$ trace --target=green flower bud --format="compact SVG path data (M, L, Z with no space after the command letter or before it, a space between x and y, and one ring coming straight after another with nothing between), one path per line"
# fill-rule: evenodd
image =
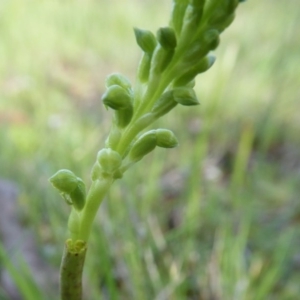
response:
M173 148L177 146L178 146L178 141L176 137L172 131L165 129L158 129L156 130L157 146L164 148Z
M117 85L123 88L127 91L130 91L132 86L131 85L130 81L123 75L118 73L114 73L110 75L106 78L106 87L108 88L113 85Z
M151 111L155 116L157 118L158 118L166 114L178 104L174 99L173 92L174 91L170 90L162 94L162 95L157 101L153 107Z
M199 102L195 93L193 89L192 88L184 87L178 87L173 90L174 100L180 104L185 106L189 106L198 105L199 103Z
M219 33L219 31L215 29L209 29L211 30L207 30L204 34L204 42L207 46L209 50L213 50L216 49L220 42Z
M52 176L49 180L53 186L57 189L62 193L70 193L76 188L77 184L77 178L74 173L68 170L64 169L60 170Z
M72 204L77 211L81 211L83 208L85 204L86 192L85 184L84 183L81 179L77 177L78 181L77 182L77 186L69 195L71 199Z
M233 21L235 17L235 13L233 13L231 14L225 18L224 19L224 20L217 22L218 23L213 26L215 26L215 30L216 28L220 33L226 29Z
M80 211L84 207L86 194L85 185L83 181L78 177L76 177L74 173L68 170L62 170L59 171L55 174L49 179L53 186L58 189L61 195L68 204L73 205L76 210Z
M160 44L164 49L171 50L175 48L177 44L176 36L173 28L169 27L161 27L157 32L157 39Z
M185 87L190 88L194 88L196 83L194 78L193 80L189 81L185 86Z
M135 162L141 160L144 156L152 151L156 146L157 141L156 136L156 130L152 130L145 133L139 137L133 145L129 153L129 158L130 160Z
M198 73L197 74L203 73L204 72L211 68L214 63L217 57L210 55L203 58L203 59L199 61L195 67Z
M133 114L133 108L131 105L130 107L122 110L116 110L115 113L115 117L116 125L120 128L125 128L130 122L132 118Z
M122 163L122 159L119 153L109 148L105 148L101 150L100 150L97 155L97 160L103 171L109 174L113 173L116 170L120 167Z
M198 72L193 69L195 68L191 68L190 70L185 73L181 76L180 76L174 80L173 85L175 87L179 87L186 86L192 81L193 81L198 73Z
M156 46L157 42L154 35L151 31L134 28L134 31L137 43L144 52L149 53L153 53L154 50Z
M103 95L102 98L103 104L115 110L125 109L131 106L132 97L131 96L126 90L118 85L111 85Z
M186 72L182 75L175 79L173 85L176 87L185 86L194 79L197 75L206 71L213 65L215 61L215 57L213 56L206 56L193 66ZM179 70L184 68L184 64L183 62L183 66L179 66ZM188 62L184 63L187 64L187 63Z
M187 51L184 57L183 61L191 66L192 66L198 63L198 61L208 54L210 50L214 50L218 45L220 41L219 37L219 33L218 30L214 29L209 29L199 38L194 41L191 46Z
M192 67L202 58L209 53L209 48L205 45L201 39L200 40L196 40L191 46L190 49L187 50L183 60L185 63Z
M198 62L197 63L193 68L194 69L198 72L196 73L199 74L205 72L209 69L211 68L214 63L216 59L216 57L212 55L209 55L203 58Z
M231 23L234 18L234 16L235 10L238 5L239 1L237 0L228 0L217 6L213 1L209 2L206 11L206 13L208 17L207 23L208 27L217 29L220 33L221 32Z

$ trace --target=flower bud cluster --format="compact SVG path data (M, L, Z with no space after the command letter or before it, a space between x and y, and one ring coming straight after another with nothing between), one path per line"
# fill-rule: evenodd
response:
M72 172L68 170L62 169L53 175L49 180L54 187L58 190L64 199L67 203L74 206L77 211L81 211L85 205L86 191L85 185L83 181Z
M178 49L184 53L174 72L179 75L174 81L173 86L182 86L187 84L195 78L199 74L207 70L213 65L214 59L208 55L210 51L216 49L220 41L220 33L230 25L234 18L236 8L241 0L173 0L173 10L170 24L174 29L178 42Z
M151 31L135 28L134 31L137 44L143 50L143 56L139 65L137 77L137 83L133 93L130 81L124 76L116 72L106 78L106 90L102 97L102 101L105 107L114 110L114 118L110 134L106 142L106 147L98 152L96 161L93 167L91 177L94 182L87 198L84 182L69 170L60 170L50 178L50 182L60 193L66 202L74 207L77 212L84 211L80 214L72 213L69 222L69 228L72 235L77 237L77 230L82 236L87 237L95 209L114 179L121 178L124 172L133 164L158 147L171 148L178 146L178 140L172 131L165 129L152 130L139 135L146 127L178 105L191 106L200 104L193 89L197 75L206 71L214 64L215 58L208 53L218 47L221 33L233 21L237 5L245 0L173 0L173 10L169 26L159 28L155 36ZM92 204L85 206L86 201Z
M139 66L138 77L141 82L147 82L151 74L155 75L160 74L164 71L171 61L173 57L177 44L177 40L175 30L171 27L162 27L157 31L156 38L153 33L147 30L143 30L135 28L134 30L137 43L143 51L144 55L141 61Z

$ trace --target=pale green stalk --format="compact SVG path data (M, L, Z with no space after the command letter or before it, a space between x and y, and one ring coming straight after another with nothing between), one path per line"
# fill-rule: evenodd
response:
M88 241L89 236L91 231L91 227L99 207L111 185L114 179L110 178L103 178L93 182L92 186L87 197L87 202L85 207L80 214L80 225L77 239L81 240Z

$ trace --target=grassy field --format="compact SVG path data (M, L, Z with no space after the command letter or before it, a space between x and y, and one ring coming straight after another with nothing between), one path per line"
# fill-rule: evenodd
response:
M115 183L101 209L92 235L85 272L86 299L149 299L256 300L292 300L300 298L300 135L299 48L300 9L298 1L251 0L240 6L234 24L223 34L215 66L208 72L198 77L196 89L201 105L193 109L180 107L155 125L174 130L181 145L172 150L157 149L126 174L125 178ZM171 0L158 1L76 0L7 0L0 3L0 177L16 182L20 190L19 203L22 210L22 220L36 235L41 256L55 269L59 267L66 230L68 208L49 184L48 178L60 168L70 169L84 178L88 183L90 170L98 150L102 148L111 123L111 113L106 111L100 101L106 75L117 71L127 75L133 82L140 52L134 41L133 26L154 30L168 23ZM53 294L45 293L43 288L35 285L29 271L24 269L25 274L14 275L23 300L58 299L58 292L53 288ZM12 254L0 244L0 266L7 268ZM8 299L0 285L0 300Z

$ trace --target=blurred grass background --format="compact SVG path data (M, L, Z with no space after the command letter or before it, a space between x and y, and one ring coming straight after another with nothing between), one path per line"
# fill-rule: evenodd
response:
M234 24L223 34L220 47L216 52L217 62L209 72L198 77L196 89L201 105L193 109L180 107L155 125L174 130L181 144L173 150L158 149L127 173L123 180L115 183L101 209L92 235L85 272L86 299L145 299L288 300L298 299L300 291L300 231L300 155L299 48L300 9L298 1L251 0L240 6ZM65 238L68 208L46 180L60 168L70 169L89 182L89 173L97 152L103 145L110 126L111 113L106 111L100 102L106 75L116 71L127 75L133 82L140 55L132 30L134 26L155 31L158 27L167 25L171 6L171 0L152 1L148 0L87 0L83 1L67 0L1 0L0 7L0 176L17 183L20 191L19 202L22 213L22 222L35 232L43 259L58 270ZM14 276L24 299L58 299L56 289L52 295L43 293L43 287L35 287L29 269ZM2 261L9 261L11 253L0 248ZM7 299L0 286L0 300Z

